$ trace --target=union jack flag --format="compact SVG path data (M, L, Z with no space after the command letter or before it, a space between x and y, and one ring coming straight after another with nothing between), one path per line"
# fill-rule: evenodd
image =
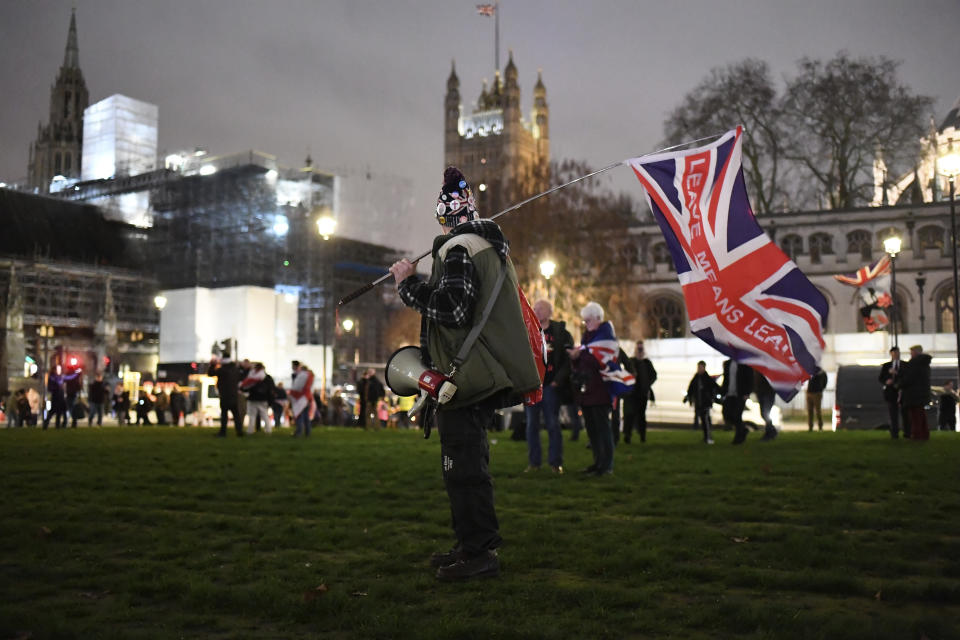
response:
M742 126L713 143L696 149L654 155L627 160L644 188L648 202L663 233L682 287L692 332L721 353L762 372L783 400L790 400L798 391L802 382L817 372L825 344L822 335L828 316L827 300L761 229L750 207L741 168Z
M496 11L496 5L492 4L480 4L475 6L479 15L490 17L494 16Z
M892 306L893 300L890 291L890 282L891 266L889 256L885 255L877 261L861 268L851 275L834 275L835 279L842 283L857 287L862 304L860 311L865 327L870 333L885 327L889 324L889 316L884 310Z
M618 359L620 347L611 322L605 321L592 333L584 336L583 346L597 361L606 366L600 373L608 391L614 397L622 395L632 390L635 384L635 377L619 365Z

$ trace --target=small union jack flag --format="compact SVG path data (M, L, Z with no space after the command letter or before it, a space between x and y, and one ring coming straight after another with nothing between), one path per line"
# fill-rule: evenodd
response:
M871 333L885 327L889 324L889 317L885 310L893 305L893 301L890 291L890 282L891 266L889 256L885 255L874 263L860 268L854 274L846 275L834 275L835 279L842 283L857 287L862 304L860 310L866 330Z
M482 16L493 17L496 11L496 5L492 4L480 4L476 5L477 13Z
M802 382L817 372L825 344L822 335L828 316L827 300L795 265L761 229L750 206L741 167L742 126L712 143L703 147L627 160L644 188L648 202L663 233L682 286L692 332L720 352L761 372L784 400L789 400L797 393Z

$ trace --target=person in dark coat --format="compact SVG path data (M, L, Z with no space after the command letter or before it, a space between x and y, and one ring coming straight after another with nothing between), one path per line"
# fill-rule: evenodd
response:
M361 411L359 424L365 428L372 427L375 429L379 429L379 423L377 419L377 405L380 399L385 397L385 390L383 384L377 379L374 368L369 368L365 372L361 381L358 386L359 404Z
M170 397L170 401L171 421L174 426L179 426L181 419L185 416L187 407L186 398L183 393L178 384L173 384L171 388Z
M956 431L956 406L959 399L952 380L948 380L944 384L938 399L938 430L952 431Z
M710 412L719 392L719 388L713 376L706 372L706 362L702 360L697 363L697 372L689 383L686 395L682 401L691 404L695 410L694 423L694 430L699 426L703 432L703 440L705 444L714 444L711 433L711 425Z
M225 437L227 433L227 426L229 418L228 414L232 413L235 424L235 430L238 437L243 437L243 422L239 410L239 384L241 380L241 373L236 363L232 361L228 354L222 359L215 357L211 360L208 370L208 375L217 377L217 388L219 396L221 412L220 422L221 427L216 437Z
M102 426L102 421L108 394L108 389L103 379L103 374L97 374L94 380L89 384L88 389L89 410L88 417L88 426L92 426L94 419L94 414L96 414L98 426Z
M535 405L525 407L526 431L525 436L528 447L528 471L539 469L542 462L542 449L540 439L540 425L541 413L548 436L548 462L554 473L563 473L563 443L559 417L562 385L567 385L570 373L570 363L567 350L573 347L573 339L570 333L566 330L564 322L551 319L553 308L548 300L538 300L533 307L543 333L546 346L547 361L543 382L543 399Z
M584 471L595 476L612 474L614 445L610 422L611 395L600 373L607 368L586 347L591 341L603 323L603 309L597 302L590 302L580 311L585 324L581 347L568 350L571 361L572 377L574 393L581 408L594 460Z
M889 352L891 360L882 365L878 379L883 387L882 396L888 410L889 431L893 439L899 438L901 421L900 388L900 378L904 364L900 359L900 349L894 345ZM904 420L903 425L904 437L909 438L910 434L908 421Z
M62 366L58 364L53 372L49 374L47 382L47 391L50 397L51 409L45 416L43 420L43 429L47 429L52 415L56 416L55 421L55 428L67 428L67 404L64 385L66 376L63 373ZM74 376L80 375L76 372Z
M635 378L633 390L622 397L624 418L623 437L625 443L629 445L634 428L640 437L641 442L645 442L647 429L646 412L648 402L654 399L652 386L657 379L657 373L651 361L646 356L643 340L637 340L635 347L635 357L625 359L624 366Z
M929 430L926 418L925 408L930 399L931 356L923 352L921 345L915 345L910 348L911 358L901 375L901 402L907 411L910 422L910 439L924 441L929 439Z
M732 444L737 445L744 442L748 434L747 430L743 422L742 415L747 398L753 392L754 372L752 368L747 365L741 364L732 359L723 362L723 377L720 390L721 391L724 423L726 427L735 429L735 435Z

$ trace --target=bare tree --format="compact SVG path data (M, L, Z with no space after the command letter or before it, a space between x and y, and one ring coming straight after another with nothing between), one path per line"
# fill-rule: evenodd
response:
M762 213L774 212L777 202L784 202L783 175L783 156L780 100L767 63L756 59L747 59L711 70L710 75L686 95L680 105L674 109L663 125L668 145L676 144L733 129L738 124L744 126L743 167L749 194L756 211Z
M914 94L896 78L898 63L884 57L870 58L853 58L843 51L827 62L805 58L798 62L799 74L788 83L783 102L783 122L787 133L786 156L800 165L817 187L817 196L832 208L849 208L868 202L873 189L872 166L878 150L882 151L888 168L915 162L920 138L924 133L924 116L933 104L931 98Z
M606 310L621 336L643 336L643 296L634 269L638 262L638 255L629 228L637 223L637 203L628 196L613 194L600 178L591 178L539 199L498 220L511 244L511 254L521 285L533 303L539 296L553 299L556 317L567 322L572 329L580 325L579 310L590 300L597 300ZM549 174L553 184L562 184L591 172L591 168L581 161L565 160L546 167L538 167L506 187L505 202L517 202L542 189ZM547 282L540 273L540 263L548 258L557 264L556 274Z

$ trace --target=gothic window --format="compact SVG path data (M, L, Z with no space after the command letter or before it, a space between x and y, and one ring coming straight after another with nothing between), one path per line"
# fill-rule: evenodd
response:
M954 312L956 308L952 287L946 286L940 290L935 299L936 321L936 331L939 333L953 333L954 327Z
M69 117L70 110L71 94L68 90L64 96L64 100L63 117L65 118Z
M928 225L919 229L917 233L918 245L921 250L928 249L937 249L942 250L945 244L944 239L944 229L935 225Z
M655 245L652 249L652 253L655 265L658 264L666 264L669 271L674 271L675 267L673 263L672 257L665 243L662 242Z
M649 302L646 313L649 331L649 335L654 338L673 338L684 337L686 332L686 321L683 302L675 297L662 295L656 297Z
M821 262L821 255L833 255L832 238L829 234L817 232L811 235L808 242L809 248L809 252L811 263L818 264Z
M784 236L781 242L781 247L785 254L792 260L796 260L797 256L803 253L803 241L802 237L796 234L789 234Z
M55 153L54 164L55 174L58 175L62 173L61 168L61 154L59 151Z
M637 265L640 263L639 256L639 252L635 243L628 241L622 249L622 254L626 262L626 264L632 267Z
M72 159L72 155L68 152L64 154L64 169L65 173L69 173L71 171Z
M856 255L859 254L859 258L865 261L871 260L872 256L872 242L871 235L868 230L853 230L847 234L847 253Z

